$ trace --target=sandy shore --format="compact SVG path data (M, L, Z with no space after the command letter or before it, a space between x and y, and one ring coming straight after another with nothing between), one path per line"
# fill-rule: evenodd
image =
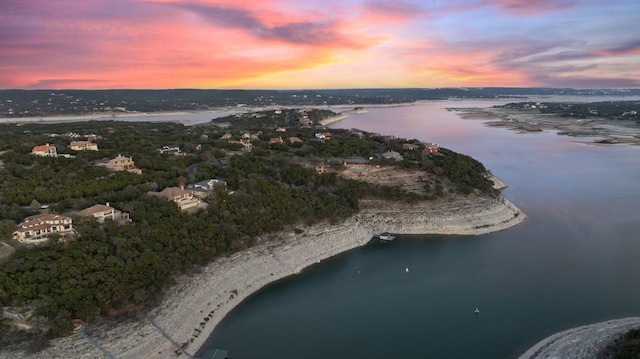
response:
M518 358L523 359L542 359L546 358L579 359L597 359L600 352L610 344L630 330L640 328L640 317L632 317L621 319L613 320L592 324L570 329L550 336L536 344Z
M416 206L410 211L406 211L406 204L374 201L363 203L361 212L339 224L320 224L307 229L302 233L282 232L250 249L226 258L222 258L205 267L195 275L177 278L177 284L169 288L159 305L147 311L145 315L161 328L190 355L194 355L222 319L245 299L270 283L298 273L308 267L328 258L368 243L374 234L384 230L399 234L407 233L480 234L505 229L520 223L526 216L504 197L483 199L475 198L444 203L435 208L431 202ZM124 321L116 325L108 323L90 325L83 330L111 356L118 358L173 358L178 356L176 347L145 319L138 318ZM10 351L6 349L0 350L0 358L88 358L103 357L103 353L78 334L50 342L50 347L35 354L14 348Z

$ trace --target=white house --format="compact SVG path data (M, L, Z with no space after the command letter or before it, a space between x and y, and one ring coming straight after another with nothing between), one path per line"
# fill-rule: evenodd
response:
M69 233L73 231L72 218L63 215L53 214L41 214L25 218L24 221L19 224L17 229L13 233L13 239L23 243L35 244L44 242L48 240L50 235L54 233Z

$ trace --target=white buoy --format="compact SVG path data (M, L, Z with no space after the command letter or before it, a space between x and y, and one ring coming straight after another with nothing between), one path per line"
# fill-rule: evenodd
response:
M409 268L407 267L405 271L408 273L409 272Z

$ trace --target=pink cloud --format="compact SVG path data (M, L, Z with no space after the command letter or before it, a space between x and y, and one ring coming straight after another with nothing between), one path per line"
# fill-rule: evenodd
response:
M638 72L630 65L640 52L640 42L627 34L598 38L597 25L602 27L605 21L582 21L576 30L553 27L547 31L546 13L578 8L577 14L589 13L582 2L563 0L526 1L522 0L463 0L451 2L422 2L415 0L324 0L321 4L291 0L34 0L0 1L0 87L23 87L68 86L106 88L140 87L153 88L180 87L252 87L257 85L292 88L297 84L308 86L371 86L384 87L526 85L553 83L555 77L583 76L585 84L602 78L602 83L614 83L622 75L635 76ZM552 15L548 21L558 21Z
M365 16L374 21L381 22L402 22L416 18L427 14L419 5L408 2L400 1L376 0L370 0L364 3L363 9Z
M576 6L575 1L569 0L539 0L535 1L527 0L494 0L485 4L495 6L496 6L505 10L510 13L514 13L520 15L528 15L545 13L565 10Z
M619 56L636 55L640 55L640 41L638 40L622 44L616 47L595 51L594 53L599 56Z

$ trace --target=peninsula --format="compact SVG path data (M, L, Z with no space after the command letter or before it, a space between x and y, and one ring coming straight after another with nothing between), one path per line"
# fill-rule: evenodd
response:
M13 240L4 240L16 249L0 266L5 313L17 313L12 324L30 328L27 332L11 331L4 336L0 357L48 358L57 357L88 358L103 355L125 358L163 358L196 353L216 325L237 305L264 286L337 254L366 244L375 234L385 230L395 234L428 233L477 235L518 225L526 216L498 192L505 185L491 176L478 161L432 143L352 130L329 130L320 123L337 114L321 110L286 109L236 115L197 127L166 123L84 123L3 125L3 198L13 205L2 204L3 218L15 218L14 224L30 213L53 212L73 218L73 233L55 234L44 245L23 245ZM68 142L87 136L97 144L95 151L70 151ZM54 158L29 154L30 149L46 141L56 150ZM121 170L97 165L104 157L130 160ZM117 212L92 212L92 218L81 217L100 204ZM40 278L56 274L56 287L47 286ZM29 293L47 293L48 302L40 302ZM46 330L49 342L39 341L37 333ZM36 171L24 172L25 165Z
M462 118L487 121L487 126L502 127L525 133L532 133L550 130L555 131L560 135L566 135L578 138L590 138L586 143L595 144L625 144L640 145L640 101L609 101L605 102L574 103L566 102L516 102L488 108L476 108L452 109L460 112Z

